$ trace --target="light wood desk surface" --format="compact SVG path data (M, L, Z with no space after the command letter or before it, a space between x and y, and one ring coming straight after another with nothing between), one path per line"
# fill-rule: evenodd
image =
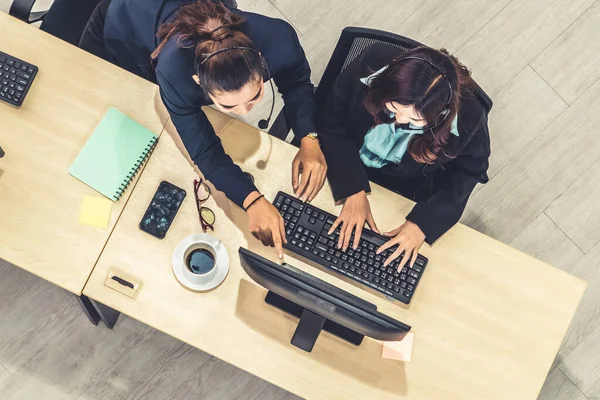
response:
M6 153L5 157L0 159L0 258L20 267L73 293L80 294L107 239L133 190L134 181L120 200L114 203L108 228L104 229L81 225L77 221L84 195L102 196L67 173L69 167L108 108L113 106L159 135L169 117L160 100L157 86L39 30L0 12L0 50L38 66L39 72L20 110L0 102L0 144ZM229 121L218 113L214 112L224 123Z
M246 214L227 200L222 193L215 193L206 205L215 210L217 217L215 236L222 240L228 250L231 262L229 275L221 286L209 293L193 293L179 285L172 272L171 261L173 250L184 237L201 231L193 195L192 181L196 175L168 135L163 135L84 290L85 295L305 398L334 399L535 399L540 389L585 288L584 282L462 225L456 226L433 247L424 246L422 253L429 258L429 264L409 309L300 262L286 253L286 261L377 305L380 311L411 325L415 334L413 358L410 363L380 359L381 343L368 338L357 348L323 332L311 354L289 344L298 321L264 303L265 289L254 283L241 268L237 251L240 245L274 260L274 250L264 247L248 233ZM291 194L291 161L297 149L236 120L221 133L225 147L234 160L254 176L259 187L269 200L281 189ZM159 240L139 231L138 224L158 184L163 178L185 189L189 193L165 239ZM379 228L390 229L402 222L413 203L375 185L370 200ZM136 299L132 300L103 285L111 268L117 268L141 280L143 285ZM333 213L338 213L327 186L313 203Z

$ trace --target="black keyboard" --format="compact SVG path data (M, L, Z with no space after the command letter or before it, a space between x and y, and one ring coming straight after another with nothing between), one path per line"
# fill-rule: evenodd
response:
M363 229L359 245L356 250L352 250L353 234L351 238L351 246L344 252L337 248L339 236L339 228L329 236L328 232L337 217L309 204L303 203L292 196L279 191L273 203L283 216L285 223L287 242L285 248L309 260L361 283L384 294L389 298L409 304L427 264L428 259L419 254L413 268L406 265L398 272L399 258L394 261L384 268L383 264L387 257L392 254L396 247L390 248L377 256L376 250L389 239L368 229Z
M0 51L0 100L17 107L21 106L28 91L38 71L37 67Z

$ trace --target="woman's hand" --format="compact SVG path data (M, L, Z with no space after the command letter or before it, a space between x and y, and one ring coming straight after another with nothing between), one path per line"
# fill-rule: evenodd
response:
M287 243L285 232L284 221L278 210L268 201L263 197L258 200L247 209L249 220L249 229L253 236L258 239L266 246L275 247L278 256L281 260L283 257L283 252L282 243ZM260 194L257 192L253 192L244 200L244 207L248 207Z
M365 191L362 191L347 198L340 214L328 232L331 235L341 223L342 225L337 246L345 251L348 248L353 230L355 230L354 235L353 249L357 249L365 222L367 222L370 228L377 233L380 233L375 223L371 212L370 207Z
M385 243L378 249L376 253L379 254L393 246L398 245L397 249L385 260L383 266L387 267L391 262L397 258L404 252L404 254L398 266L399 271L406 263L409 259L411 268L416 260L420 248L424 242L425 238L425 234L421 230L416 224L410 221L406 221L404 224L392 231L384 234L386 236L393 237L392 239Z
M292 163L292 183L296 197L299 197L301 201L312 201L323 187L326 178L327 168L325 158L320 147L318 139L314 139L309 137L304 137L301 141L301 146Z

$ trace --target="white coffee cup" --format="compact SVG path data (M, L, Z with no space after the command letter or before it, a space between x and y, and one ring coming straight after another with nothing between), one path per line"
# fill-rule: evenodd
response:
M172 260L174 274L180 283L184 286L195 291L204 291L213 289L221 283L225 278L229 269L229 257L224 245L219 240L212 236L207 234L194 234L183 239L175 249Z

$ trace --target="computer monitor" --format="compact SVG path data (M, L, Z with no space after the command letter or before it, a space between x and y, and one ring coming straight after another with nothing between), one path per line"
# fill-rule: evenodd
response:
M386 341L400 341L412 327L378 312L376 306L287 264L279 265L248 250L240 247L239 254L242 267L253 280L268 290L265 301L269 304L299 318L301 318L290 343L308 352L311 351L321 331L325 330L357 346L362 342L364 336Z

